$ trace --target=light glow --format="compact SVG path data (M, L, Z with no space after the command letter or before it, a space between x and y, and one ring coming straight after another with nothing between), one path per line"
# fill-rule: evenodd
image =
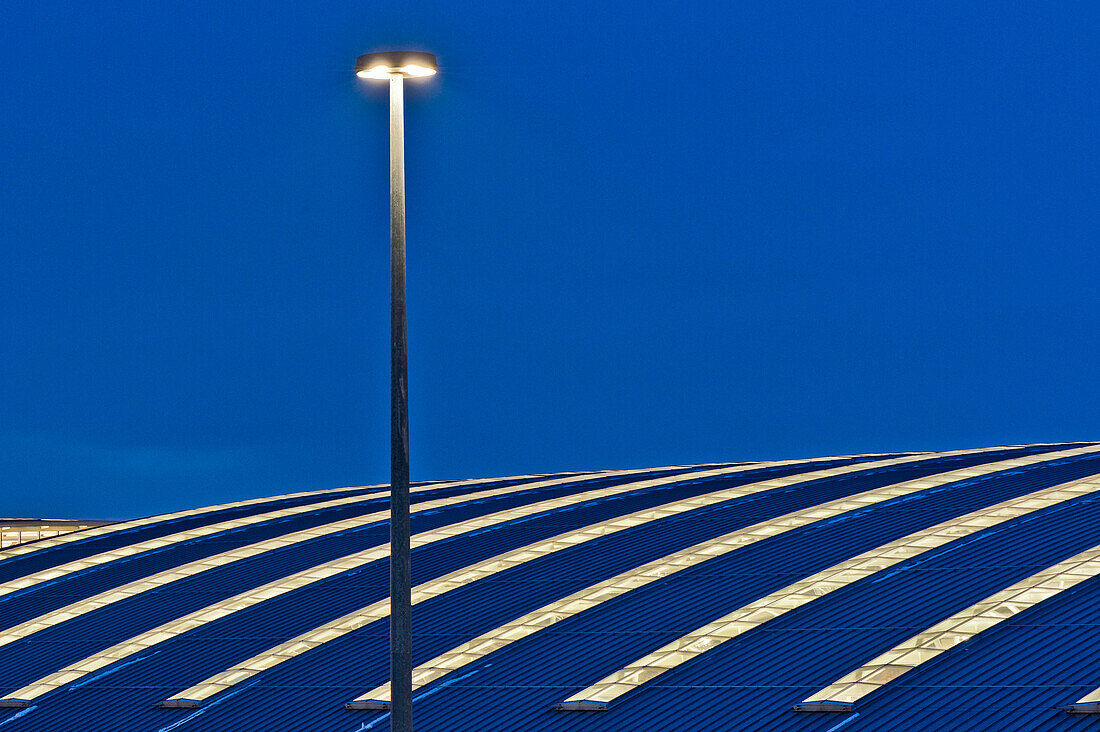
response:
M397 67L389 67L382 65L372 67L368 69L356 72L359 78L374 80L385 80L390 78L394 74L411 77L429 77L436 74L436 70L425 66L413 64Z
M357 72L357 76L364 79L369 79L384 80L389 78L391 73L390 68L382 65Z
M435 74L437 70L420 65L410 64L400 69L403 74L413 77L427 77Z

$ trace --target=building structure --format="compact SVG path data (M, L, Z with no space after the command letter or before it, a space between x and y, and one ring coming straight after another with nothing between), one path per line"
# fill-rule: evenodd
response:
M111 523L106 521L84 520L49 519L0 518L0 550L14 545L56 536L70 532Z
M833 730L1100 729L1100 623L1100 443L1061 443L924 453L897 453L420 483L412 488L414 643L417 730ZM49 730L383 730L387 728L387 493L383 485L256 499L86 529L0 550L0 724L5 732Z

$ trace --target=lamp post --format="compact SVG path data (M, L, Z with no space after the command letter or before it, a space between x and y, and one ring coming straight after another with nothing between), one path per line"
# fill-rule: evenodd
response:
M390 93L389 121L390 127L391 361L391 446L390 586L391 732L412 732L411 588L408 399L407 376L405 255L405 215L403 82L406 77L424 77L436 74L437 64L434 55L420 52L382 52L362 55L357 60L356 73L359 78L389 81Z

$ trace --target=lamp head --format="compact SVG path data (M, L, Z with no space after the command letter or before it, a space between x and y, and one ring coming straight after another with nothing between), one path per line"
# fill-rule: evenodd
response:
M405 77L425 77L434 75L438 68L436 57L430 53L411 51L389 51L364 54L358 57L356 65L356 76L365 79L387 80L394 74L400 74Z

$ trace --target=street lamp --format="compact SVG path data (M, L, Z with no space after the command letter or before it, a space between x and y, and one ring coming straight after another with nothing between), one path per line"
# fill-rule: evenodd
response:
M391 447L390 588L391 732L412 732L411 592L408 397L407 381L404 151L403 108L403 85L405 77L426 77L436 74L437 64L435 55L419 52L392 51L366 54L359 57L356 66L357 77L370 80L390 80L390 221L391 237Z

